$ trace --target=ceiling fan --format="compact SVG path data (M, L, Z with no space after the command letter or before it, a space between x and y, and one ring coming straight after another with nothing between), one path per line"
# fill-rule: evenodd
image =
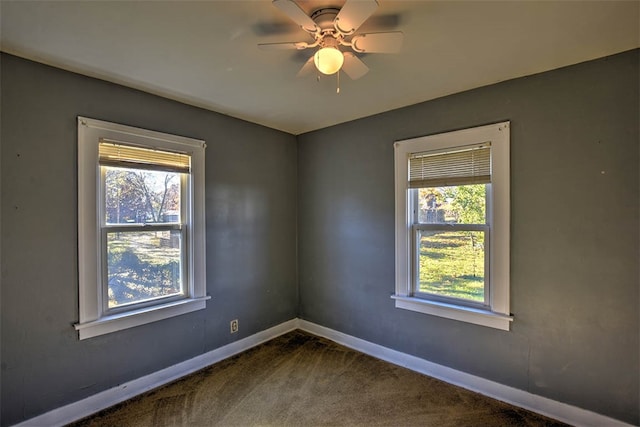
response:
M378 7L378 0L347 0L342 8L332 7L324 7L314 11L310 16L293 0L273 0L273 5L283 12L303 30L311 35L315 41L309 43L304 41L296 42L267 43L259 44L259 48L266 50L303 49L317 49L301 69L297 76L308 74L315 68L320 72L327 75L332 75L341 70L353 80L360 78L370 70L355 53L395 53L400 50L403 39L403 33L398 31L355 34L358 29L374 12Z

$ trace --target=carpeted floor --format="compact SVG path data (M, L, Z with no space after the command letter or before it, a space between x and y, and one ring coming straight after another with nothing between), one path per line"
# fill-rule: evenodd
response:
M165 386L98 413L73 425L79 426L154 426L420 426L560 426L564 424L483 396L377 359L301 331L294 331Z

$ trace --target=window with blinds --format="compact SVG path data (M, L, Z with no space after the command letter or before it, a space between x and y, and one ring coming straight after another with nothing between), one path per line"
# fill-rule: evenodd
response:
M118 331L206 308L206 256L204 194L205 141L86 118L78 116L78 169L79 321L75 326L81 339Z
M509 122L493 124L395 142L396 274L396 307L507 330L511 320L509 307Z
M100 201L103 218L102 232L106 255L103 297L104 311L109 313L126 310L131 306L149 304L162 298L167 301L183 298L185 294L186 229L183 222L189 209L185 195L185 181L182 175L190 173L190 156L182 153L137 146L101 139L98 145L98 161L101 168L101 186L104 190Z

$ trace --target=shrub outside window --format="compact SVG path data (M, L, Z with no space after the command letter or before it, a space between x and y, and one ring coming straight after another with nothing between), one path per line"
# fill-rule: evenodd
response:
M75 325L82 339L131 327L205 308L206 294L204 267L204 142L197 140L79 117L78 122L79 256L79 270L80 322Z
M396 307L506 330L512 320L509 310L509 122L395 142L396 191L396 293L393 297L396 301Z

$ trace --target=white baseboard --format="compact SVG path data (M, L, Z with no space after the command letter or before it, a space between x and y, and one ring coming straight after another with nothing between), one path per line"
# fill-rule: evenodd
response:
M583 409L536 395L440 365L394 350L300 319L296 318L196 357L110 389L22 422L13 427L43 427L62 426L85 417L150 390L161 386L293 330L298 329L323 337L345 346L380 359L473 391L535 412L572 425L588 427L609 426L631 426L618 420Z
M14 427L44 427L61 426L78 420L145 392L161 386L227 358L242 352L285 333L297 329L298 319L293 319L273 327L201 355L145 376L128 382L73 403L53 410L15 425Z
M302 330L328 339L337 343L377 358L441 380L501 401L511 404L572 425L584 427L619 426L630 427L630 424L580 408L553 400L479 377L427 361L423 359L394 350L300 319L297 327Z

